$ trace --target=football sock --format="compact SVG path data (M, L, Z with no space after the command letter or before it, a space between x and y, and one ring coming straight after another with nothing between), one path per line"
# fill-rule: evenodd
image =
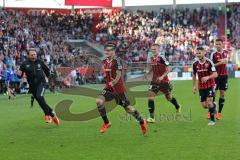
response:
M212 103L211 107L209 108L210 114L210 119L211 121L215 121L215 120L214 116L216 107L215 103Z
M177 110L178 108L179 110L180 106L177 101L176 98L175 99L174 96L170 102L174 105Z
M224 105L225 99L220 97L219 100L219 106L218 113L221 113Z
M151 119L152 118L154 118L154 113L155 107L154 100L148 100L148 107Z
M105 106L103 105L97 107L100 115L102 118L105 124L108 124L109 122L106 112Z
M130 114L138 120L140 124L143 124L144 122L143 118L142 118L137 110L134 111L130 113Z
M34 96L31 96L31 107L33 107L34 101Z

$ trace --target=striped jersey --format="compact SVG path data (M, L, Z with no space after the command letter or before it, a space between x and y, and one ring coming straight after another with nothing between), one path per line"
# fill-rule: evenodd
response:
M212 53L211 58L211 59L213 62L215 64L219 62L219 60L224 59L226 59L228 54L228 51L224 50L222 53L218 52L216 52ZM222 64L218 66L216 66L216 70L219 76L226 75L228 75L227 66L227 64Z
M164 56L160 55L156 56L152 56L150 59L150 64L152 68L153 75L152 79L152 83L160 83L157 81L157 77L158 78L163 75L166 71L168 66L169 66L169 63ZM167 75L163 78L162 82L168 83L169 81L169 79Z
M103 60L103 68L105 73L105 77L106 85L105 87L108 91L109 90L113 92L120 93L124 93L126 89L125 88L123 80L122 76L117 83L112 87L111 85L110 87L110 82L115 79L117 74L117 70L123 71L122 70L122 66L119 59L115 58L111 60L110 60L107 58Z
M215 81L214 79L210 79L206 82L202 82L201 79L202 77L209 76L214 72L216 72L216 71L215 67L213 63L210 59L206 58L205 57L205 61L203 63L199 61L201 60L196 60L193 64L193 74L198 76L198 88L201 89L206 89L212 87L216 86L215 85Z

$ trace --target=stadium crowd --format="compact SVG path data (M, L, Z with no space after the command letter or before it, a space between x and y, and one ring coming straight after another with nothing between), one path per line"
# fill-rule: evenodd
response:
M42 14L37 16L33 15L28 15L27 13L17 12L9 12L5 10L1 9L0 12L0 74L1 72L0 81L0 93L7 89L3 87L5 82L9 76L7 74L9 70L12 73L16 71L17 67L26 59L27 55L27 48L36 48L38 52L38 56L48 64L61 65L66 66L69 64L66 64L71 58L81 53L80 51L75 49L63 40L65 40L70 37L79 38L77 37L87 38L87 36L91 36L91 31L92 19L91 15L85 14L83 13L77 16L56 14ZM9 81L18 81L15 73L15 77Z
M101 15L101 22L96 26L99 30L96 40L103 44L107 41L112 41L116 43L120 51L122 50L126 53L125 56L130 60L135 62L146 61L149 50L149 46L153 43L157 43L161 45L161 52L165 54L169 59L169 61L176 62L181 65L184 65L196 56L193 56L194 48L199 45L203 45L210 53L213 48L213 40L218 37L221 36L219 26L220 16L225 14L224 13L223 9L213 8L205 8L201 7L193 10L187 9L178 9L174 10L170 9L162 9L158 12L147 12L139 11L135 12L127 11L122 11L118 13ZM235 23L239 19L239 5L229 5L229 22L231 35L229 37L235 48L239 47L239 42L237 42L239 35L239 23ZM238 14L231 14L233 13L238 13Z

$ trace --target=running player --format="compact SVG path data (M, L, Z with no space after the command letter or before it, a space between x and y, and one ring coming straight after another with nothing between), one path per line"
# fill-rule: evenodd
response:
M216 106L214 102L213 104L214 90L215 83L214 78L218 77L217 76L217 73L214 65L212 61L204 56L206 53L203 47L198 47L196 50L196 55L198 59L193 63L193 93L195 94L197 89L196 86L196 76L198 76L198 88L202 106L206 109L209 109L210 115L210 122L207 124L211 126L215 125L215 119L214 117Z
M104 133L111 125L107 116L106 111L104 104L106 102L115 99L116 103L119 105L123 106L126 112L130 114L136 118L140 124L142 132L144 135L147 131L147 127L146 120L143 119L140 115L138 111L132 106L131 106L129 101L126 95L126 92L124 84L122 77L122 66L120 63L118 58L116 58L115 52L116 48L114 44L106 44L104 48L105 56L106 54L106 59L103 60L103 66L105 74L106 86L105 88L96 100L97 107L102 118L104 122L100 130L101 133Z
M215 52L211 55L211 59L213 62L216 68L218 75L218 76L215 80L216 84L216 88L215 89L220 91L220 95L218 103L219 106L217 116L216 114L216 119L220 120L221 119L221 115L225 100L224 95L225 97L225 93L228 88L228 76L227 65L227 61L228 51L223 50L223 43L222 39L216 39L215 42L215 46L216 52ZM216 95L216 92L215 93Z
M165 95L166 99L172 103L175 107L176 108L176 112L179 113L181 112L181 107L178 103L175 97L173 97L172 92L172 86L169 81L168 76L168 74L171 70L171 66L170 68L169 63L164 56L160 55L159 54L160 50L160 46L157 44L153 44L151 48L153 55L154 56L150 57L150 63L151 67L150 71L145 75L146 79L148 74L149 75L151 73L153 74L151 82L149 89L148 96L148 105L150 116L147 120L148 123L154 123L155 121L154 114L155 106L154 101L154 97L157 95L161 92Z
M53 121L57 126L60 123L55 112L52 109L46 102L44 97L44 93L46 85L46 81L45 76L49 77L49 69L44 62L39 59L37 59L37 54L35 49L34 48L30 48L28 51L28 59L22 63L18 72L19 79L20 78L22 78L24 74L25 73L27 77L27 80L29 84L29 89L32 94L32 95L36 100L42 109L45 115L45 121L46 123L50 123Z

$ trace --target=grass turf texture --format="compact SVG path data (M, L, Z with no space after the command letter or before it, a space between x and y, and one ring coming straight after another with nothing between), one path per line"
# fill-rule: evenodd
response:
M240 83L240 79L229 79L229 89L226 96L226 102L223 111L222 120L218 121L214 127L207 126L206 111L201 107L198 94L192 95L192 81L174 81L174 94L177 99L183 106L182 112L186 119L177 120L172 118L175 112L174 107L161 96L155 98L156 114L160 113L165 114L154 124L148 124L149 132L145 137L141 135L140 128L135 120L124 120L125 112L121 107L117 107L113 112L109 113L109 117L112 123L112 127L108 129L104 135L100 135L99 130L103 120L100 118L85 122L71 122L61 121L59 128L52 124L45 124L43 114L40 108L36 103L32 109L30 109L30 96L26 95L18 96L14 101L8 101L6 96L0 96L0 160L31 159L38 160L59 159L57 160L68 159L72 160L79 159L83 160L104 159L149 159L190 160L197 159L212 160L239 159L240 133L240 101L239 97ZM95 99L93 98L65 95L55 95L47 93L45 96L49 104L53 106L61 100L66 99L70 99L74 100L71 110L74 114L88 110L95 106ZM137 98L136 108L143 114L148 116L147 98ZM143 90L148 88L147 85L134 88L136 90ZM90 87L97 87L95 85Z

